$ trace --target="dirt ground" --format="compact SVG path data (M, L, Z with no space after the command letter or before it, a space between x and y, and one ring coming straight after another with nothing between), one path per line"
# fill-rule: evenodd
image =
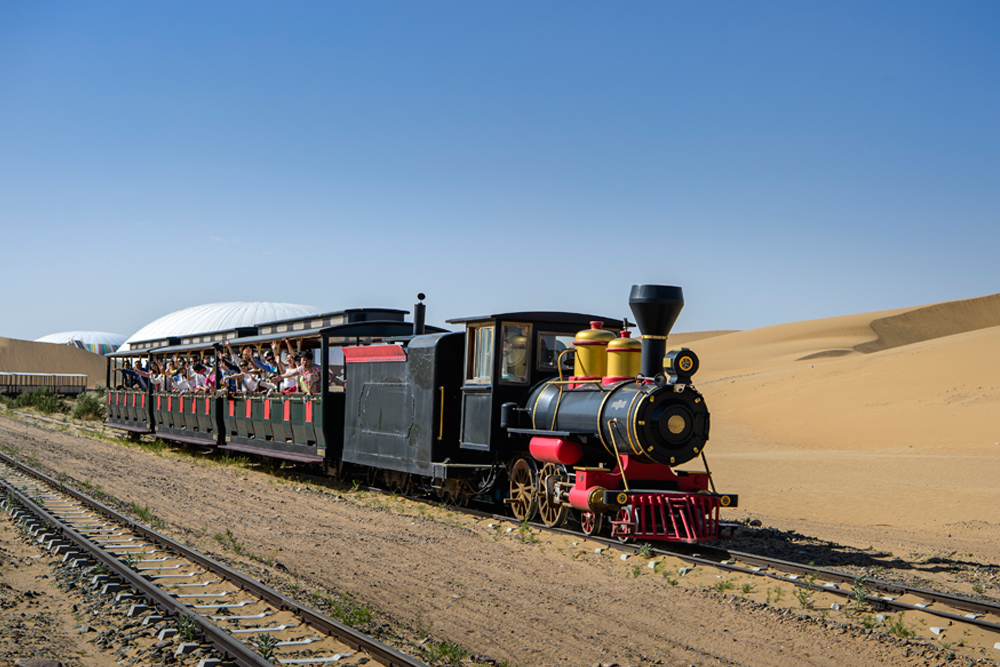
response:
M0 416L0 444L17 450L20 458L155 514L167 534L219 558L243 565L261 580L307 599L347 596L377 612L371 627L382 637L417 655L439 642L452 642L470 651L469 662L519 665L763 665L944 665L949 650L870 633L842 616L823 614L803 618L790 588L779 604L767 583L749 582L749 594L716 586L721 576L702 567L684 577L677 569L683 563L662 562L654 571L641 556L626 557L615 549L594 553L597 545L578 538L525 534L506 523L468 517L421 504L344 488L330 488L168 448L157 450L86 438ZM954 545L935 538L841 525L794 521L797 533L857 546L861 554L874 544L890 561L903 543L901 556L949 553ZM994 659L989 653L959 653L959 665L970 657ZM783 529L781 517L763 517L772 526Z
M83 618L79 604L54 584L50 568L38 546L15 539L16 528L4 513L0 518L0 664L9 665L18 659L53 659L86 667L112 667L118 663L110 654L97 650L85 641L90 637L81 635L79 628Z

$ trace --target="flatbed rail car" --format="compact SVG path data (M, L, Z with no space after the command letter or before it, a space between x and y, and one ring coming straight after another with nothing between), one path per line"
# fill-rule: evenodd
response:
M344 392L337 380L330 379L343 373L343 354L340 348L381 342L385 338L413 335L415 324L404 320L405 311L386 309L354 309L248 327L138 343L138 348L109 355L108 374L107 423L110 427L136 434L154 434L164 439L330 467L338 466L343 438ZM227 340L236 353L248 346L259 352L274 341L282 345L286 338L295 348L296 354L310 354L321 369L321 391L316 395L272 393L268 395L253 393L154 391L152 385L144 389L125 386L119 371L126 361L164 362L175 357L193 361L211 361L216 373L215 387L223 387L221 364L215 362L226 351L221 347Z
M85 391L88 384L88 376L84 374L60 374L9 372L0 372L0 394L13 395L32 392L39 389L57 394L75 396Z

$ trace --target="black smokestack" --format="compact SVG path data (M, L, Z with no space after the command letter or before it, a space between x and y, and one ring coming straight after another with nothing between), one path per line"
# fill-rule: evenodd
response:
M674 286L654 285L634 285L630 291L629 304L642 336L641 374L646 377L652 377L663 372L663 359L666 349L666 339L682 309L684 304L682 288Z
M425 304L421 302L427 297L422 293L417 294L418 302L414 307L413 335L423 335L425 332Z

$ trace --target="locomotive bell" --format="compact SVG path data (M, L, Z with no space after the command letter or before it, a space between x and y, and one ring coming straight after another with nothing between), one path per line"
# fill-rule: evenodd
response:
M632 285L629 304L642 336L641 375L652 378L661 373L663 369L663 359L666 348L666 339L684 305L682 288L676 286L654 285Z

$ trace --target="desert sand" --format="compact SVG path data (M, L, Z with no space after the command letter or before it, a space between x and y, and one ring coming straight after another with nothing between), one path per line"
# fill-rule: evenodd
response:
M712 409L713 431L707 454L718 485L739 494L743 512L799 520L841 522L951 534L1000 526L1000 487L995 476L1000 467L1000 296L996 295L927 306L807 321L699 338L695 333L676 337L697 352L703 365L695 380Z
M24 340L0 337L0 372L84 374L88 376L88 387L92 388L98 384L104 384L106 380L106 360L102 356L67 345L34 342Z

